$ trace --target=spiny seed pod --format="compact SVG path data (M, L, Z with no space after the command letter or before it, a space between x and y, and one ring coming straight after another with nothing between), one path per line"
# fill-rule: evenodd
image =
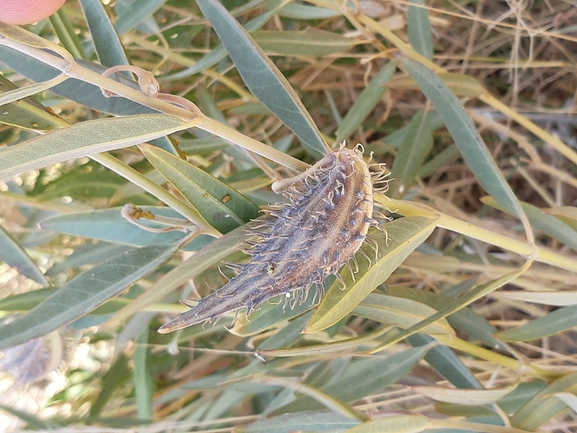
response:
M238 270L238 274L219 290L192 305L184 304L192 308L160 327L159 333L166 333L199 323L213 320L227 313L244 308L249 313L260 306L263 302L278 295L285 295L288 303L292 291L296 292L293 303L304 302L312 285L316 284L319 299L326 290L324 282L328 275L334 275L344 284L338 272L345 264L353 274L350 262L358 269L355 255L364 241L370 226L378 226L378 222L373 218L373 183L383 183L386 189L386 176L383 169L372 177L368 166L363 157L363 148L359 144L352 150L341 147L327 155L316 164L298 176L276 182L272 189L288 198L290 202L268 211L266 217L253 221L249 233L256 236L256 240L247 242L243 251L253 257L247 264L229 264L231 268Z

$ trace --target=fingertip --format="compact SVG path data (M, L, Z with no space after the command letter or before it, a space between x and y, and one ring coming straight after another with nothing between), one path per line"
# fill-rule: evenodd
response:
M19 25L35 23L50 16L55 12L64 4L65 0L0 0L0 22Z

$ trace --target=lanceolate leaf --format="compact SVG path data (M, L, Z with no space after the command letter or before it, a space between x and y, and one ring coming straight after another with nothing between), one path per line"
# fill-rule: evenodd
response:
M497 333L496 337L506 341L527 341L534 340L559 333L568 329L575 327L577 323L576 319L577 315L577 305L571 305L556 310L536 319L517 327L513 328Z
M560 392L569 391L573 392L577 383L577 372L571 372L551 382L548 386L532 396L532 398L518 410L514 414L511 418L511 422L512 426L529 431L534 431L540 426L554 417L562 411L567 409L566 404L553 395Z
M342 285L338 280L330 287L303 333L313 333L323 330L333 325L351 312L378 285L384 282L412 251L425 241L435 227L437 220L421 217L406 217L389 223L385 226L389 237L384 233L376 230L370 233L379 246L376 263L374 261L376 253L365 244L362 248L374 263L370 267L366 260L358 254L359 271L355 276L355 282L352 281L351 275L347 268L341 274L346 284L346 290L342 290Z
M332 54L344 52L355 45L355 41L338 34L322 30L318 30L313 28L308 28L303 31L259 31L250 33L250 35L259 45L264 50L279 54L288 55L325 56Z
M5 325L0 328L0 349L11 347L44 335L88 313L109 299L117 295L134 283L152 272L171 257L178 248L178 244L145 247L129 251L113 258L82 273L65 285L43 302L24 315Z
M129 64L128 60L124 52L124 49L116 31L104 9L103 4L98 0L79 0L82 7L99 60L101 64L110 67L118 65L125 65Z
M142 145L141 149L147 158L188 201L207 221L222 233L226 233L233 229L258 216L259 208L253 203L237 191L214 177L210 174L179 158L159 148L148 145Z
M347 433L373 433L377 432L382 433L419 433L424 431L428 431L432 424L432 422L424 416L419 414L402 414L400 415L394 414L371 420L348 430ZM452 433L461 432L461 430L451 429Z
M516 198L489 152L471 120L465 112L461 103L440 78L423 64L403 56L399 56L403 65L438 111L452 136L461 154L478 181L484 189L507 209L517 215L521 215L522 211Z
M421 109L413 118L409 124L408 130L402 145L399 149L391 173L391 177L395 186L394 193L398 196L403 196L411 185L424 161L433 145L433 127L430 114Z
M429 306L414 300L386 295L380 294L370 294L353 310L353 314L372 319L387 324L403 328L407 328L422 320L436 312L436 310ZM454 332L448 323L443 319L422 329L422 332L433 335L437 334L454 335Z
M345 402L357 400L373 393L395 382L406 375L425 355L429 347L423 346L406 350L384 358L376 357L372 358L355 360L339 375L339 380L332 381L321 387L320 391ZM319 404L308 398L303 398L285 407L284 409L300 410L321 408Z
M259 420L245 427L238 428L238 433L288 432L306 430L322 431L325 430L341 430L353 427L360 421L352 419L341 413L323 410L316 411L303 411L292 413L283 414L278 416Z
M508 386L488 389L459 389L437 386L415 386L411 389L417 393L431 398L437 401L462 404L463 405L483 405L496 402L515 389L518 384L518 382Z
M427 9L423 7L413 6L409 6L408 15L408 29L409 41L415 50L428 59L432 59L433 53L433 43L430 23ZM411 0L411 3L422 6L426 5L425 4L424 0Z
M380 102L386 90L385 84L391 79L396 69L396 65L390 61L379 71L360 95L348 112L336 132L336 142L339 143L344 139L348 138L365 120L374 109L376 105Z
M311 117L286 79L278 69L242 27L219 2L207 0L197 0L198 5L215 30L238 70L245 83L252 93L300 138L302 143L317 155L323 155L328 153L328 149L321 135Z
M173 231L158 233L146 231L128 221L121 216L121 208L109 208L86 212L81 212L56 216L46 219L39 224L42 229L107 241L119 244L138 246L157 245L177 242L187 235L180 231ZM158 215L175 218L181 217L179 213L167 207L143 206L143 210L149 211L154 215ZM143 224L148 223L155 228L167 227L154 222L149 222L145 220Z
M9 265L15 267L23 275L35 281L44 286L48 286L48 282L42 272L24 249L0 226L0 261L3 261Z
M26 171L36 169L67 160L126 147L170 134L191 126L190 124L173 116L161 114L124 117L101 119L83 122L69 127L56 130L11 147L4 151L0 160L0 179L10 177Z
M54 129L57 121L56 117L50 113L38 102L32 96L24 99L1 106L2 114L0 120L2 123L28 129L40 130L41 131ZM17 89L19 88L3 76L0 75L0 94Z

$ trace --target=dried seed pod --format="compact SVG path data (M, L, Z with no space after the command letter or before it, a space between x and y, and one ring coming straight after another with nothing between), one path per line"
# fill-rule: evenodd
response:
M245 308L248 313L259 307L263 302L278 295L285 295L288 302L291 292L296 291L294 302L304 302L312 285L316 284L318 297L325 293L324 280L331 273L340 279L339 271L344 264L353 272L349 262L356 264L355 254L365 240L370 226L378 226L378 222L373 219L373 182L369 168L363 157L363 148L359 144L353 150L347 149L343 145L323 158L315 165L297 176L277 182L273 186L273 190L289 198L291 202L269 211L266 217L253 222L250 233L257 236L257 240L247 243L243 251L253 257L247 264L236 266L240 273L220 289L199 301L197 305L161 327L158 332L166 333L202 322L210 321L230 312ZM375 176L382 182L382 168Z

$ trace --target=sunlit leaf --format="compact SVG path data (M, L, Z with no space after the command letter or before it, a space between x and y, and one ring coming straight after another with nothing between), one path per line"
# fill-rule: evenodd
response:
M516 300L541 304L557 306L562 306L577 305L577 290L564 290L554 291L550 290L544 291L532 291L526 290L522 291L510 290L506 291L497 291L492 296L498 299L501 298Z
M380 102L386 90L385 84L391 79L396 68L395 64L390 62L385 65L375 76L359 96L353 105L349 110L336 131L336 142L339 143L350 136L365 120L374 109L376 105Z
M329 9L297 3L288 3L280 10L280 15L287 18L306 20L319 20L337 17L341 13Z
M455 353L449 347L442 345L434 345L425 356L425 361L441 375L457 388L482 388L479 382L467 367ZM414 334L407 339L410 344L415 347L430 344L436 340L426 335L418 334Z
M42 271L38 267L28 254L4 228L0 225L0 260L15 268L23 275L31 279L44 286L48 286L48 283Z
M52 114L41 104L33 98L29 97L24 99L12 102L1 106L2 114L0 118L1 123L27 129L39 131L47 131L55 128L63 122ZM19 88L2 75L0 76L0 96L10 91L14 91Z
M561 377L553 381L539 392L535 393L529 401L518 410L514 414L510 419L512 426L529 431L534 431L540 426L553 418L567 407L565 403L553 395L570 390L574 390L577 383L577 372L572 372Z
M406 374L423 358L429 347L418 347L405 350L386 357L374 357L363 359L358 359L350 363L340 375L338 380L330 381L319 390L342 401L353 401L375 392L397 381ZM318 404L307 398L303 398L283 408L284 411L305 410L320 408Z
M147 158L205 219L222 233L226 233L235 228L257 217L260 210L257 206L237 191L208 173L181 159L161 149L148 145L140 145L141 149Z
M40 224L41 228L48 230L126 245L137 246L156 245L177 242L187 235L180 231L174 231L158 233L149 232L131 223L121 216L121 208L110 208L95 211L74 213L56 216L43 220ZM143 206L142 209L156 215L178 218L180 214L168 207ZM154 228L166 227L154 222L145 220L142 224L147 224Z
M479 96L483 91L483 86L478 80L468 75L453 73L440 73L438 76L450 91L459 96L475 98ZM388 85L389 89L408 90L419 90L419 85L415 79L411 77L399 77L390 81Z
M408 328L413 325L436 312L436 310L422 303L409 299L380 294L369 294L352 312L353 314L368 318L387 324L403 328ZM423 333L435 335L435 334L454 335L454 331L444 319L422 329Z
M82 122L69 127L56 130L11 147L4 151L0 160L0 178L7 178L29 170L41 168L66 160L122 148L137 144L175 132L191 126L190 124L170 115L159 114L101 119Z
M416 61L403 56L399 56L401 62L440 114L467 164L483 188L500 203L516 215L521 215L522 211L516 198L489 152L471 120L467 115L461 103L440 78L427 67Z
M293 55L324 56L344 52L351 48L356 43L353 39L347 38L338 34L322 30L318 30L313 28L308 28L303 31L263 31L251 32L250 35L253 39L263 50L284 55Z
M530 321L522 325L497 333L496 337L506 341L529 341L534 340L558 333L576 326L577 309L577 305L570 305L548 313L544 316Z
M344 270L341 274L347 285L346 290L342 291L342 284L337 280L331 286L305 329L304 333L313 333L328 328L350 313L378 285L384 282L412 251L416 248L428 237L435 227L437 220L421 217L406 217L386 224L388 239L385 233L375 230L370 233L379 246L376 262L370 267L366 260L359 256L359 271L355 276L354 283L348 270ZM375 252L366 245L362 247L369 257L375 257Z
M521 206L527 216L528 220L535 229L540 230L555 239L572 248L577 250L577 230L573 228L562 220L528 203L521 202ZM496 207L506 212L508 210L501 206L491 197L484 197L480 200L485 204L489 206Z
M424 431L432 425L431 421L422 415L416 414L411 414L407 415L390 415L368 421L362 424L347 430L346 433L416 433Z
M405 138L397 153L391 172L392 182L394 186L394 191L397 196L403 196L411 186L419 170L430 151L433 144L433 127L429 114L423 111L419 111L413 118L409 124Z
M499 400L511 392L517 387L517 382L509 386L487 389L458 389L439 386L414 386L411 388L414 392L441 402L456 403L464 405L483 405L495 402Z
M97 0L80 0L80 4L84 13L95 49L101 64L110 67L118 65L128 65L129 62L124 52L124 49L116 31L109 18L101 2Z
M294 413L283 414L278 416L259 420L245 427L241 427L234 431L240 433L288 433L296 431L305 430L323 431L328 430L332 431L345 429L358 425L360 421L356 421L338 412L320 411L301 411Z
M424 7L412 6L414 5L425 6L425 0L411 0L412 5L409 6L408 15L408 30L409 42L416 51L428 59L432 59L433 55L433 44L431 27L428 15L428 10Z
M308 148L318 155L328 154L328 149L318 129L296 93L286 79L278 69L251 38L248 34L220 3L207 0L198 0L198 4L204 15L209 20L229 54L245 83L252 93L294 132Z
M50 297L27 313L0 327L0 348L10 347L44 335L59 328L84 315L118 294L134 283L152 272L171 257L178 247L174 244L170 245L151 246L132 250L110 259L82 273L61 288Z

